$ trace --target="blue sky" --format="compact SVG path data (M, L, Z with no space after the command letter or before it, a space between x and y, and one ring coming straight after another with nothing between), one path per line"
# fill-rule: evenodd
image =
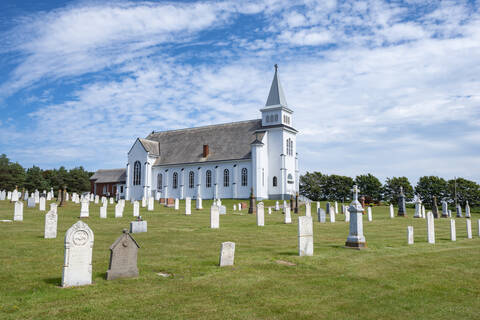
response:
M460 176L480 182L480 18L478 1L373 1L296 0L150 2L132 1L4 1L0 2L0 152L28 167L34 164L43 168L83 166L91 170L125 166L128 149L137 137L143 137L153 130L164 130L259 118L259 110L265 103L273 74L273 64L277 62L288 105L294 110L294 125L299 131L298 148L301 170L353 176L369 172L381 178L406 175L414 183L422 175Z

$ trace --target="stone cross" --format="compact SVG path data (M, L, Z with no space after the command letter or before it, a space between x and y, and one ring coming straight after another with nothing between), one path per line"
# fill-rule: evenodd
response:
M354 197L353 201L358 201L358 194L360 191L360 190L357 185L354 185L352 190L351 190L353 193L353 199Z
M349 232L345 246L349 248L361 249L366 247L366 242L365 238L363 234L363 212L364 210L361 205L358 201L358 187L355 185L353 189L354 196L353 194L354 199L351 203L349 209L350 213Z

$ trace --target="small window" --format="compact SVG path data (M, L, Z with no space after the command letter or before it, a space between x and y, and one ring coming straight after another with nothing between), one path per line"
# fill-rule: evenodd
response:
M173 183L173 189L177 189L178 187L178 174L179 173L175 172L173 174L172 185Z
M190 189L194 188L194 173L195 172L191 171L189 173L189 187Z
M243 186L247 186L248 184L248 173L247 168L243 168L241 172L241 185Z
M163 176L160 172L157 176L157 190L160 191L162 190L163 178Z
M123 186L120 186L120 192L123 193L124 191L123 190Z
M287 178L287 182L290 184L293 184L294 183L292 174L288 174Z
M229 187L229 171L230 170L226 169L224 171L224 187Z
M266 117L266 121L267 123L270 122L270 117L268 114Z
M278 114L275 114L275 122L279 121L278 120Z
M273 178L273 187L277 187L278 182L277 184L277 178L275 175Z
M211 188L212 173L211 170L207 170L206 173L206 181L205 179L206 188Z
M141 166L140 161L135 161L134 166L133 184L134 185L140 185L141 183Z

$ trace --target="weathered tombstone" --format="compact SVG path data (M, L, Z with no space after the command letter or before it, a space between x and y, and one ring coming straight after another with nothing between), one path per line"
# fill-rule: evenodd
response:
M251 214L255 213L256 207L256 199L253 192L253 186L251 189L251 192L249 200L249 206L248 213Z
M154 199L153 197L149 197L148 200L147 210L149 211L153 211L154 209Z
M326 223L326 213L324 209L320 208L319 208L317 212L318 217L318 221L321 223Z
M427 212L427 237L428 243L433 244L435 244L435 238L434 221L434 217L432 212Z
M226 215L227 213L226 206L224 205L218 205L219 209L220 216L221 215Z
M284 213L285 213L285 209L287 206L287 202L285 199L283 202L283 208L282 206L283 212Z
M390 218L392 218L393 220L394 216L394 209L393 204L390 204L389 208L390 212Z
M40 199L40 195L38 190L35 190L34 197L36 205L37 204L39 203Z
M284 217L284 223L287 224L291 224L292 222L291 217L290 206L289 208L288 206L284 208L285 212Z
M270 207L268 207L268 214L271 215L272 213L272 208Z
M336 221L336 216L335 214L334 209L331 205L330 208L330 213L329 211L330 221L331 223L335 223Z
M187 215L191 215L191 199L190 197L186 197L185 202L185 214Z
M107 218L107 208L104 204L104 206L101 206L100 209L100 218L105 219Z
M327 202L326 205L326 213L330 215L330 208L331 206L329 202Z
M313 256L313 222L311 217L304 216L300 216L298 223L298 234L299 252L299 256Z
M264 226L264 206L263 202L261 202L257 203L256 217L257 225L258 226Z
M88 198L81 200L81 207L80 218L84 218L89 217L89 202Z
M448 210L448 217L452 218L450 217L452 217L451 210Z
M12 193L13 192L9 191L7 193L7 200L11 200L12 198Z
M349 208L350 215L349 234L345 246L348 248L352 248L359 249L366 248L366 242L365 238L363 234L363 210L362 206L358 200L358 194L359 190L356 184L353 188L353 200Z
M451 219L450 222L450 227L451 241L456 241L456 224L454 219Z
M23 199L25 201L27 201L29 197L29 193L27 189L24 194ZM5 200L4 198L3 200Z
M470 208L469 205L468 201L466 201L465 210L465 217L467 218L471 218Z
M463 217L462 214L462 209L459 203L458 205L457 203L456 208L456 216L457 218L461 218Z
M407 229L407 242L410 246L410 244L414 244L414 231L413 226L408 226Z
M113 280L119 278L130 278L137 277L139 273L137 265L137 260L139 245L131 235L125 230L123 230L123 234L110 246L110 256L109 267L107 271L106 278L108 280Z
M20 201L16 201L14 207L14 221L23 221L23 202Z
M345 222L349 222L350 220L350 212L348 206L345 211Z
M369 222L371 222L373 218L372 215L372 209L369 205L367 208L367 218Z
M442 203L442 213L441 217L443 218L447 218L449 216L448 211L448 206L447 201L443 200Z
M12 193L11 198L11 202L15 202L19 201L19 194L16 188Z
M46 211L46 201L45 197L40 197L39 206L39 210L42 211Z
M35 206L35 199L33 197L29 197L31 198L28 198L27 205L28 208L34 208Z
M280 210L279 205L279 201L276 201L275 206L275 211L279 211Z
M99 199L100 201L99 195L95 195L95 199L94 202L95 204L99 204Z
M92 283L92 253L94 241L94 234L87 224L82 221L78 221L67 230L65 237L65 253L61 287L88 285Z
M466 225L467 233L467 237L468 239L472 239L472 232L471 219L466 219Z
M179 199L177 198L175 198L174 206L174 210L179 210Z
M137 220L131 222L130 225L130 233L140 233L147 232L147 221L142 220L141 216L140 215L137 219Z
M51 203L50 206L50 211L54 211L53 212L57 213L58 207L59 206L55 203Z
M95 198L93 193L89 195L89 198L90 202L93 202Z
M197 196L196 201L196 210L200 210L203 209L202 202L202 198Z
M115 206L115 218L119 218L123 217L123 211L124 207L119 203L118 202Z
M113 204L114 202L114 201L113 197L110 197L109 200L109 204ZM143 207L144 207L144 206L143 205Z
M335 210L335 214L338 214L338 205L337 201L335 201L334 206Z
M139 215L139 209L140 205L138 201L134 201L133 204L133 215L134 217L138 217Z
M406 208L405 199L405 195L403 191L403 187L401 185L400 189L400 193L398 201L398 211L397 216L406 216Z
M214 204L214 205L211 206L210 211L210 216L211 228L214 229L218 229L219 227L219 215L220 215L218 206Z
M432 205L432 212L433 216L435 219L438 218L438 208L436 198L436 196L433 196Z
M50 192L48 192L46 198L47 201L51 201L52 200L52 196Z
M426 217L425 207L426 206L422 205L422 218L425 219Z
M57 225L58 217L57 213L53 211L49 211L45 216L45 221L44 238L47 239L56 238L57 234Z
M221 245L220 255L219 264L220 267L228 266L232 266L234 265L235 247L235 243L233 242L223 242Z
M414 218L421 218L421 209L422 203L419 196L417 194L417 199L415 203L415 211Z
M305 205L305 209L306 213L305 216L310 217L311 217L311 204L310 202L306 202Z

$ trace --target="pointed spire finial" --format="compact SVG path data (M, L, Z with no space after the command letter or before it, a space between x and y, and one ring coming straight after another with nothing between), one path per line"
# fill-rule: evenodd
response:
M265 105L266 107L271 106L276 106L280 105L286 107L287 103L284 95L282 87L279 80L278 73L278 64L274 64L275 71L273 79L268 97Z
M275 72L277 72L278 68L278 64L274 64Z

